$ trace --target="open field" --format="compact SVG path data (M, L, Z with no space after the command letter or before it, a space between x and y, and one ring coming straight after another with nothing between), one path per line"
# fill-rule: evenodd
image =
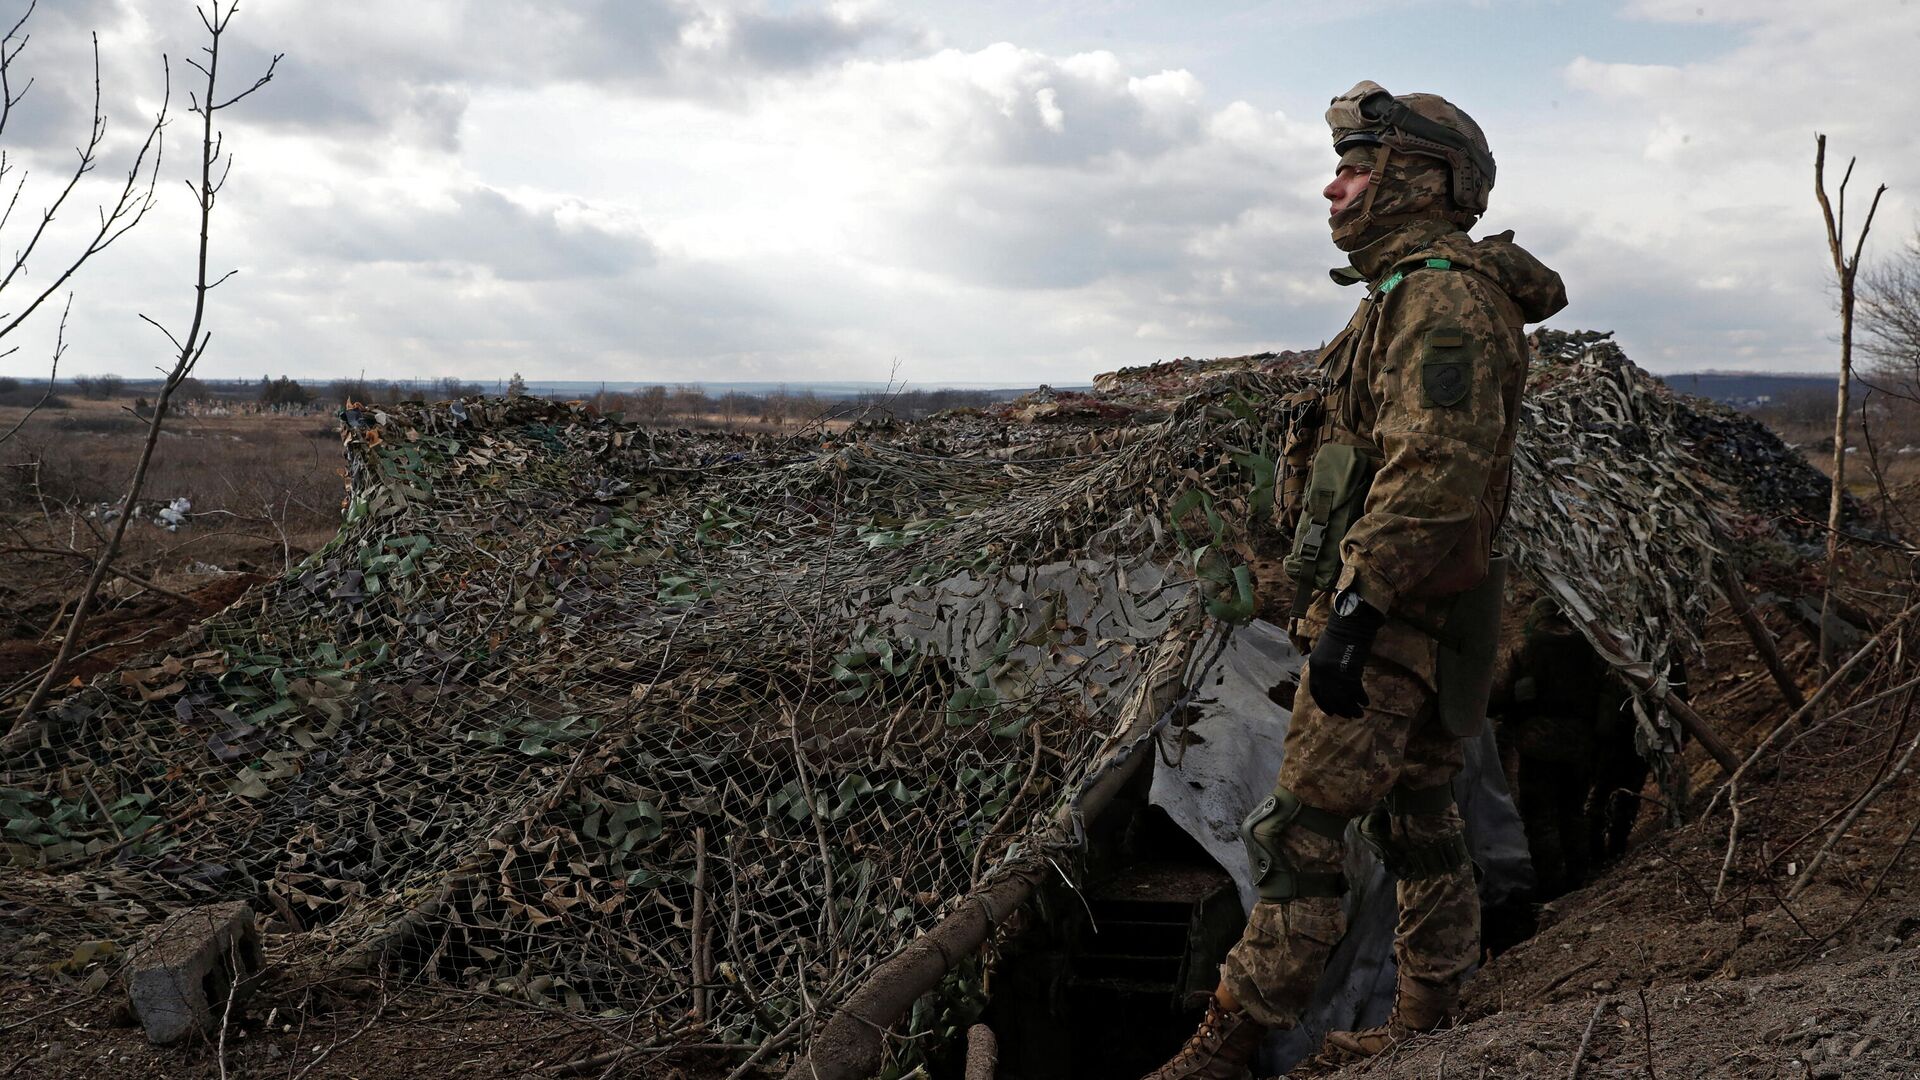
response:
M129 524L117 567L134 576L112 579L80 645L84 653L71 674L84 678L154 644L223 607L253 583L280 572L328 540L337 530L343 487L336 423L325 415L183 416L169 417L156 447L140 506L143 516ZM147 430L128 400L77 400L60 409L42 409L5 445L0 476L0 604L0 687L22 681L52 658L67 611L107 530L106 510L120 503ZM155 522L154 513L184 496L192 505L185 522L172 531ZM26 409L0 405L0 431L11 429Z
M1850 1077L1911 1075L1920 1057L1909 1001L1920 982L1920 854L1911 850L1920 794L1896 763L1914 735L1912 697L1903 705L1816 725L1796 737L1743 788L1739 858L1729 858L1727 814L1698 815L1720 778L1715 762L1696 742L1679 756L1693 797L1686 826L1668 829L1644 814L1633 850L1589 884L1539 910L1537 934L1491 959L1469 985L1466 1022L1348 1075L1375 1077ZM0 1029L0 1060L31 1077L162 1076L554 1076L565 1063L603 1052L592 1074L711 1078L744 1074L742 1047L681 1042L670 1050L646 1046L629 1021L608 1022L483 986L392 989L378 979L298 981L272 989L232 1026L229 1041L155 1050L107 995L75 994L79 980L58 974L5 984L21 1015ZM344 487L339 440L329 416L181 416L162 440L149 490L154 506L185 495L193 514L178 532L134 521L122 579L88 639L84 678L184 631L333 537ZM0 676L16 688L48 654L47 642L82 568L100 522L87 512L114 496L138 450L139 422L110 403L88 402L37 416L7 448L7 460L27 463L3 479L9 556L0 571L12 639L0 647ZM1723 605L1708 619L1694 705L1743 756L1788 713L1745 631ZM1848 485L1878 527L1899 530L1920 505L1920 455L1891 452L1920 439L1920 427L1891 414L1875 424L1882 474L1855 469ZM1822 682L1807 627L1769 606L1762 616L1803 692ZM1848 595L1871 609L1903 568L1870 545L1854 552ZM1828 428L1813 420L1775 419L1789 440L1815 446ZM1807 857L1832 844L1820 881L1789 899ZM282 918L269 922L269 950L296 948L303 935ZM1828 831L1857 805L1860 819L1828 839ZM1658 810L1662 791L1650 785L1641 797ZM0 431L19 414L0 409Z

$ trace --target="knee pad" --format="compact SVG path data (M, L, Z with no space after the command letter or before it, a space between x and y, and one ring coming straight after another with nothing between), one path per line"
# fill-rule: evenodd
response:
M1342 842L1348 818L1305 805L1286 787L1278 787L1241 822L1241 835L1248 852L1255 888L1262 901L1285 901L1300 897L1339 897L1346 889L1344 873L1299 871L1284 846L1284 836L1289 830L1299 828Z
M1392 825L1394 818L1418 818L1437 823L1453 805L1451 784L1416 790L1397 786L1362 819L1359 830L1361 837L1375 852L1390 874L1403 881L1413 881L1450 875L1471 864L1462 829L1450 823L1436 835L1419 841L1394 836Z

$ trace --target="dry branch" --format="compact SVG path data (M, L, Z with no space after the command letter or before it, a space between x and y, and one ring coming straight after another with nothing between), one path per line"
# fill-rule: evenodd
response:
M237 1L222 11L217 0L211 10L198 9L210 38L207 65L192 62L206 77L206 100L191 109L203 118L198 188L199 226L193 311L190 326L183 339L167 335L179 348L154 405L145 441L110 534L74 607L59 652L0 743L0 756L11 756L28 748L38 732L37 715L55 687L82 636L99 591L117 555L143 487L173 394L190 374L211 341L203 329L209 291L208 264L211 218L221 181L216 182L212 173L222 160L219 137L214 128L214 113L263 85L271 78L278 56L252 87L223 105L214 105L221 39L237 7ZM102 249L138 221L144 204L123 228L112 215L103 216L101 231L83 259ZM31 308L0 330L0 337L19 324ZM126 190L132 191L141 165L137 159ZM158 120L148 139L157 141L163 120ZM98 113L98 79L96 54L96 117ZM97 120L95 145L103 135Z
M1799 879L1788 891L1787 899L1792 900L1812 881L1816 872L1825 862L1833 847L1853 825L1867 808L1904 775L1920 745L1920 734L1910 742L1896 765L1857 800L1849 812L1834 828L1822 845L1809 860Z
M1744 586L1730 564L1723 560L1717 564L1723 593L1790 708L1797 709L1805 705L1805 697L1782 661L1773 638L1753 608Z
M1848 406L1852 373L1852 342L1855 305L1855 283L1863 248L1886 185L1877 187L1864 223L1856 236L1851 257L1845 252L1845 193L1857 159L1850 159L1838 189L1838 213L1830 202L1825 183L1826 136L1816 135L1815 191L1823 215L1830 254L1840 294L1841 334L1840 374L1837 382L1826 559L1827 580L1823 598L1819 658L1822 670L1832 670L1833 644L1826 621L1833 602L1833 592L1839 569L1838 554L1844 504Z
M973 893L940 922L875 969L811 1039L808 1052L787 1072L787 1080L858 1080L874 1073L882 1064L886 1032L899 1022L917 999L933 988L961 959L977 951L1014 911L1026 903L1047 871L1047 865L1029 860ZM1194 644L1183 634L1165 638L1147 668L1122 736L1112 744L1117 748L1136 747L1179 703L1182 675ZM1065 836L1098 817L1149 754L1136 752L1114 759L1114 765L1095 779L1080 799L1067 801L1054 818L1054 828Z

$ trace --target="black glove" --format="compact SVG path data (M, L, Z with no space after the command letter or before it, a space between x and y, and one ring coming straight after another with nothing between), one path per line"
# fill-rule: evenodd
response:
M1309 687L1314 702L1328 714L1358 719L1370 702L1362 684L1362 671L1386 615L1363 601L1351 588L1336 598L1334 612L1307 659L1310 674Z

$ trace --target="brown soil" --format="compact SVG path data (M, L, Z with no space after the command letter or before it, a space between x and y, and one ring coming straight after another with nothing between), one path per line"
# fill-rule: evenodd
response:
M1740 857L1723 888L1719 882L1729 829L1725 809L1698 820L1718 770L1696 747L1685 755L1694 793L1690 824L1669 831L1646 815L1637 847L1598 880L1548 906L1536 937L1491 960L1467 986L1462 1024L1335 1076L1473 1079L1477 1077L1859 1077L1920 1075L1920 850L1920 794L1910 777L1899 778L1838 845L1815 883L1789 901L1785 896L1837 817L1884 769L1916 719L1910 715L1861 726L1835 725L1803 741L1746 786ZM263 993L230 1027L226 1043L155 1049L113 1012L116 993L81 993L83 976L0 982L0 1078L351 1077L365 1078L554 1076L562 1063L631 1045L635 1037L609 1022L572 1017L457 992L342 997L317 988L283 986ZM230 603L261 578L255 573L195 578L180 575L195 549L171 556L159 542L180 542L142 523L145 558L128 564L189 599L133 591L103 609L84 646L150 635L89 656L74 673L84 678L152 647ZM1786 713L1737 624L1724 616L1710 629L1709 658L1695 688L1701 712L1743 753ZM0 687L14 683L52 655L39 637L71 590L73 569L61 560L0 559L0 598L15 625L0 627ZM634 1051L584 1075L721 1078L741 1063L738 1051ZM236 539L224 565L279 570L283 544L256 536ZM1813 684L1806 643L1782 621L1773 626L1804 686ZM11 520L24 524L38 511L16 500ZM337 497L337 477L307 481ZM304 441L297 426L272 437Z
M1730 823L1724 810L1671 831L1643 822L1641 843L1596 881L1544 908L1538 935L1490 961L1467 985L1460 1026L1402 1047L1389 1058L1330 1074L1341 1078L1556 1077L1580 1077L1753 1078L1920 1076L1920 857L1913 835L1920 820L1920 793L1909 777L1891 785L1839 844L1814 883L1790 900L1785 898L1838 815L1873 782L1888 750L1913 736L1890 728L1860 731L1837 725L1793 746L1776 773L1746 782L1740 860L1715 899ZM1729 620L1713 625L1700 710L1744 753L1786 715L1780 697ZM1696 749L1688 751L1698 808L1718 786L1718 770ZM1804 659L1807 648L1787 637L1788 656ZM1583 1057L1578 1053L1590 1019L1593 1031Z
M224 1049L216 1038L167 1047L153 1047L129 1017L112 1004L113 994L87 997L34 984L0 983L9 1006L6 1026L0 1028L0 1078L27 1080L204 1080L211 1077L484 1080L554 1076L569 1063L626 1049L624 1057L597 1062L578 1076L692 1080L724 1077L741 1059L735 1051L677 1050L669 1054L636 1046L640 1040L612 1025L496 1003L479 997L404 995L379 1003L316 991L257 996L229 1027Z

